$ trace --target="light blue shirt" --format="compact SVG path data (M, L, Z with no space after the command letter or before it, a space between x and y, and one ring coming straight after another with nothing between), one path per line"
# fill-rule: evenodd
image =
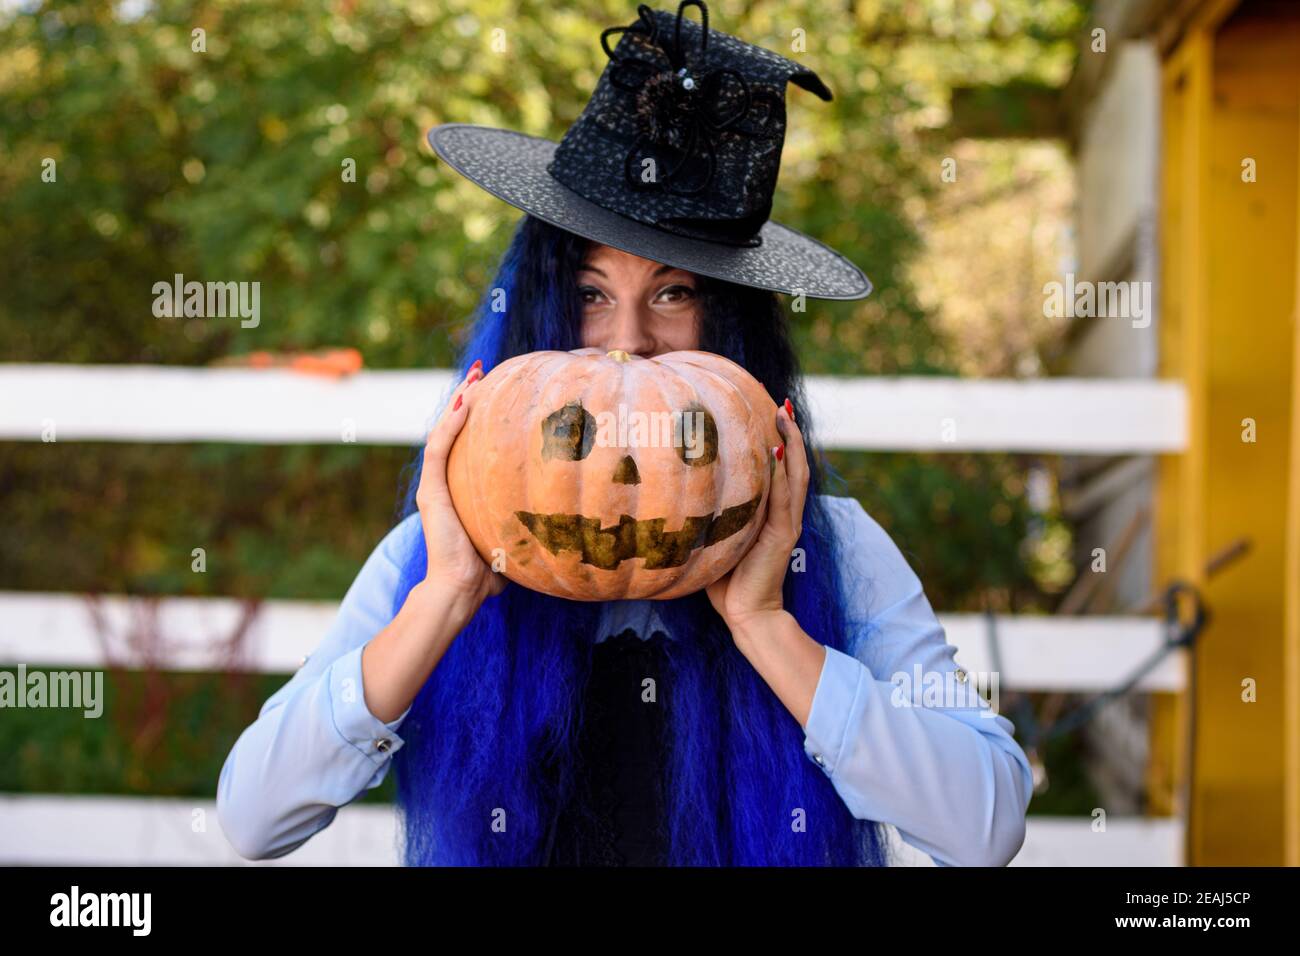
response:
M915 686L934 678L950 689L976 686L961 669L917 577L894 542L853 498L823 497L840 536L849 618L872 623L872 629L852 655L828 647L804 733L804 753L825 773L853 816L893 825L903 841L929 855L939 865L1006 865L1021 848L1032 787L1030 763L1013 737L1014 725L975 693L932 699ZM332 627L296 674L265 702L257 719L238 738L221 770L216 804L221 826L238 853L253 860L286 855L332 822L338 809L381 783L403 741L398 731L409 710L391 722L382 722L367 710L362 682L361 655L364 645L389 623L407 535L420 533L418 515L412 515L391 531L373 551L344 598ZM601 634L607 636L631 627L644 638L661 626L652 601L608 602ZM901 674L913 682L904 694Z

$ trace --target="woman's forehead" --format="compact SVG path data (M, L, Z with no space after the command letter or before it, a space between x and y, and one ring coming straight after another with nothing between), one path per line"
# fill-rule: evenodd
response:
M610 266L625 273L640 274L666 274L674 272L692 275L689 271L664 264L593 241L589 246L584 259L584 263L596 265L607 270Z

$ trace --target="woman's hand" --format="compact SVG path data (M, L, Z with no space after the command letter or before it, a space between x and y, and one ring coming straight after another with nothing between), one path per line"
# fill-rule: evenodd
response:
M783 584L793 550L802 532L802 519L809 481L809 465L801 433L794 422L792 407L788 399L776 414L776 425L785 443L768 451L775 459L767 507L766 520L754 544L734 569L705 590L712 604L735 636L753 629L783 613Z
M424 589L438 596L438 603L454 616L456 625L464 626L487 597L501 593L507 582L504 576L495 572L480 557L467 535L454 508L447 483L447 461L452 446L467 418L476 396L471 386L483 376L481 362L476 360L428 436L416 499L425 538L428 560Z

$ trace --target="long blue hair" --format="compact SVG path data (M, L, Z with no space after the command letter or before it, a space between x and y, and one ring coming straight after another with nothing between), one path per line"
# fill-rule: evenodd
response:
M400 730L406 744L394 757L407 865L537 865L543 861L549 828L575 778L584 701L601 605L539 594L510 583L500 595L489 598L454 641L421 690ZM670 865L885 865L887 848L878 824L854 818L825 775L804 753L802 728L736 646L703 591L657 605L670 638L660 685L668 743L665 813ZM460 364L481 358L485 371L519 353L580 348L578 270L588 243L582 238L526 215L520 223L479 308ZM777 403L792 398L809 449L816 446L783 308L774 294L698 276L704 318L700 348L729 357L755 375ZM819 494L825 464L815 459L799 546L804 551L806 570L785 576L785 606L813 639L850 654L870 624L851 620L842 604L835 534ZM392 608L395 615L428 566L423 535L414 533ZM422 453L411 464L400 518L414 513Z

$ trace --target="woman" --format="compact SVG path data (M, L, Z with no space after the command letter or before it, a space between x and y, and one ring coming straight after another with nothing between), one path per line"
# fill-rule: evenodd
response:
M948 687L967 685L916 577L893 542L854 500L823 495L801 383L777 289L835 299L865 296L870 283L832 250L766 220L775 170L763 167L784 127L713 140L673 139L671 121L632 136L623 155L584 144L585 125L618 113L644 121L646 79L620 84L618 71L662 55L669 81L716 93L732 72L741 77L747 106L772 82L775 55L681 20L686 0L673 17L646 9L625 35L588 109L559 145L475 127L444 127L430 135L436 151L462 173L526 211L481 308L466 353L475 359L429 434L402 519L368 558L323 643L238 740L223 768L218 790L219 819L235 847L248 858L280 857L329 824L338 808L380 783L395 760L407 863L454 865L879 865L889 861L883 823L942 865L1004 865L1020 848L1033 777L1010 724L973 693L929 707L890 682L895 675L948 677ZM743 365L779 403L772 486L763 530L737 567L703 592L672 601L570 602L510 585L479 558L459 522L447 489L446 456L475 402L475 382L514 354L581 346L651 357L686 348L717 352ZM824 90L810 71L777 57L785 78ZM661 173L645 191L633 176L601 181L598 171Z

